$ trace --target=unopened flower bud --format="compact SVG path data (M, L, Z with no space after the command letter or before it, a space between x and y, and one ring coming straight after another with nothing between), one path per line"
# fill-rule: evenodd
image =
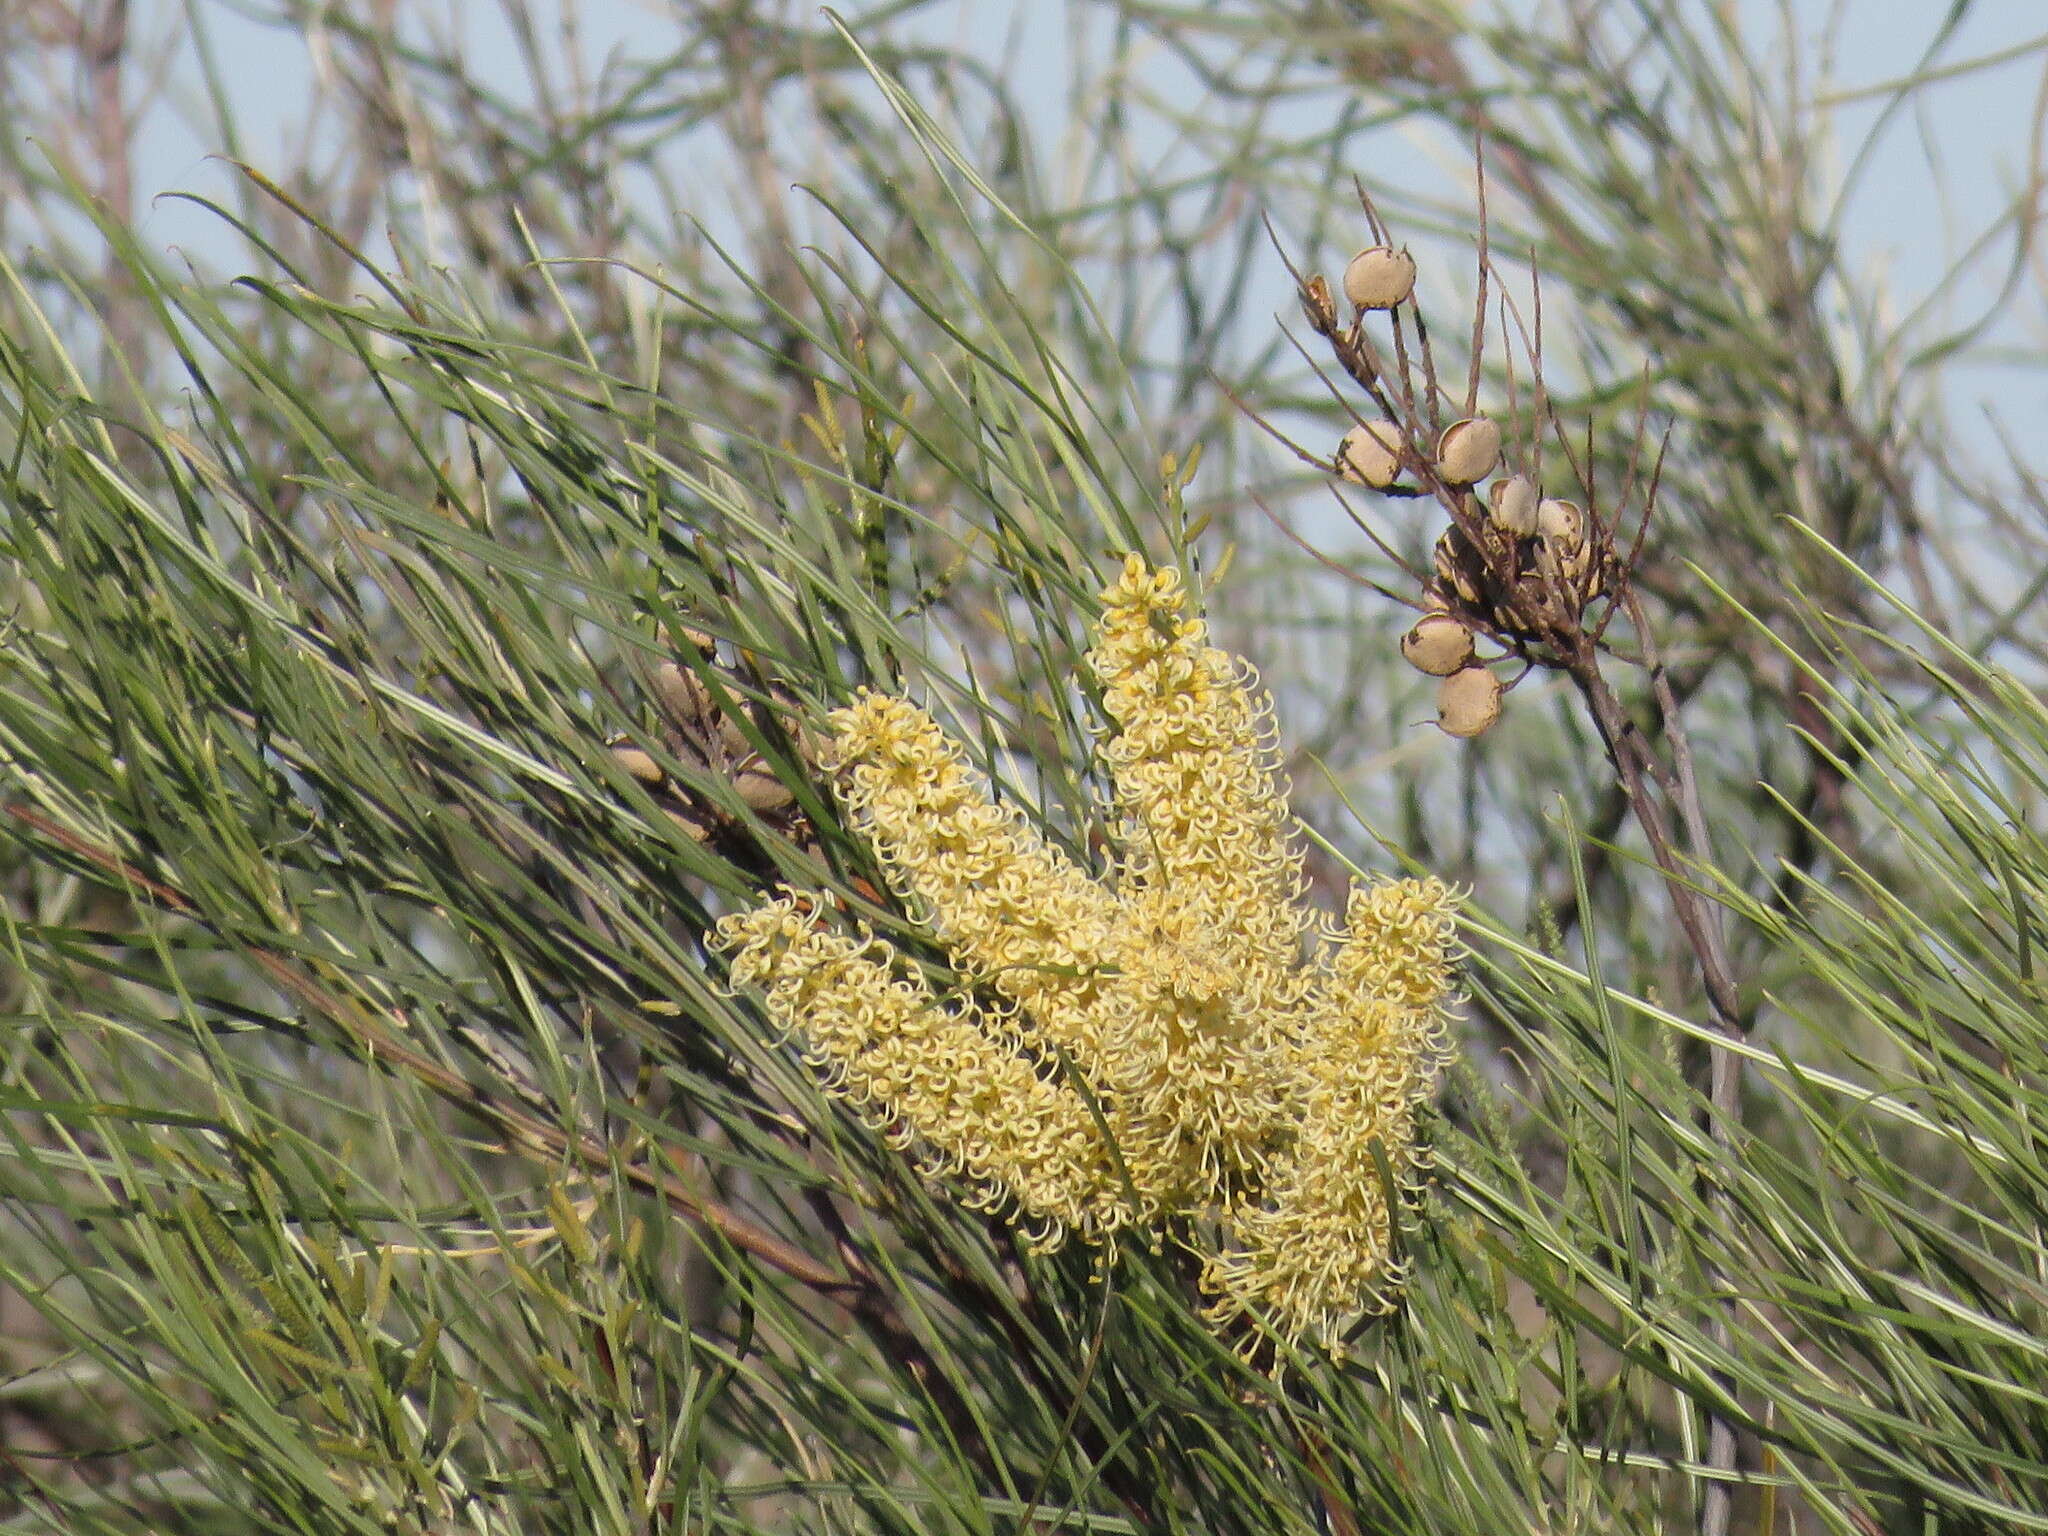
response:
M1337 456L1338 470L1345 479L1376 488L1384 488L1392 484L1399 474L1402 431L1391 422L1379 421L1353 427L1342 440Z
M1453 737L1470 738L1483 733L1498 720L1501 709L1502 684L1495 674L1484 666L1472 665L1459 670L1446 677L1440 686L1438 698L1438 722L1441 729Z
M1473 634L1465 624L1446 613L1425 613L1401 640L1401 652L1404 659L1419 671L1432 676L1446 677L1459 671L1471 661L1474 653Z
M1513 538L1526 538L1537 532L1540 493L1535 483L1528 477L1520 475L1495 481L1490 489L1489 516L1494 525Z
M1354 305L1363 310L1381 310L1393 308L1408 298L1413 290L1417 271L1415 260L1407 251L1385 246L1377 246L1360 251L1347 266L1342 279L1345 296Z
M1486 417L1474 417L1454 423L1444 431L1438 443L1436 459L1437 470L1445 481L1457 485L1470 485L1476 483L1492 471L1499 461L1503 437L1498 424Z

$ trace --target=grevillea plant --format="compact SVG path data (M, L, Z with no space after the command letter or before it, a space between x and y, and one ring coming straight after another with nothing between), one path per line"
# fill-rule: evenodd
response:
M998 801L931 716L903 699L869 691L832 715L823 760L898 895L948 954L959 985L936 990L886 938L828 924L825 898L794 890L719 923L735 986L763 988L772 1019L795 1036L834 1090L983 1205L1009 1213L1034 1245L1109 1241L1134 1224L1161 1227L1198 1250L1212 1318L1257 1314L1291 1337L1325 1333L1358 1313L1391 1307L1402 1277L1390 1245L1396 1205L1414 1190L1425 1159L1416 1124L1441 1067L1453 945L1452 894L1437 880L1386 881L1352 890L1342 927L1328 926L1303 900L1301 859L1275 756L1271 703L1247 663L1210 645L1177 574L1131 557L1107 592L1089 660L1114 727L1100 748L1115 787L1116 856L1100 875L1083 869Z

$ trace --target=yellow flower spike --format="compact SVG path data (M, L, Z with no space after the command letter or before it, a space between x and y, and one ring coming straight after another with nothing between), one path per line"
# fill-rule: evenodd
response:
M801 1040L826 1081L895 1141L971 1184L970 1203L1015 1211L1042 1241L1107 1238L1129 1222L1198 1219L1219 1241L1202 1259L1213 1317L1256 1311L1288 1335L1324 1334L1361 1310L1390 1307L1402 1279L1389 1257L1392 1207L1415 1190L1424 1162L1415 1127L1442 1064L1453 955L1453 894L1437 881L1381 881L1351 893L1343 931L1326 935L1303 899L1302 862L1279 773L1270 703L1246 663L1210 645L1176 574L1132 557L1109 588L1089 659L1114 728L1099 749L1115 786L1117 856L1103 879L1090 876L1001 803L933 719L906 701L869 691L835 714L825 755L852 823L870 840L890 882L988 1008L941 1005L883 940L821 928L794 896L721 921L714 942L732 954L733 985L763 987L770 1018Z
M1361 1311L1387 1311L1398 1294L1403 1276L1389 1258L1392 1204L1414 1169L1407 1142L1412 1135L1409 1074L1377 1053L1331 1051L1320 1056L1303 1100L1300 1133L1290 1159L1273 1171L1258 1203L1232 1213L1230 1247L1206 1256L1203 1285L1216 1298L1208 1312L1220 1321L1244 1311L1263 1315L1288 1336L1326 1336ZM1391 1191L1374 1156L1375 1145L1396 1182Z
M1446 1049L1441 1007L1450 991L1454 899L1448 887L1432 880L1383 881L1350 892L1345 933L1330 968L1329 1002L1297 1049L1297 1079L1304 1087L1301 1123L1290 1157L1269 1179L1258 1207L1241 1212L1233 1224L1236 1249L1210 1257L1204 1283L1219 1296L1215 1316L1252 1307L1292 1334L1328 1334L1360 1311L1387 1310L1397 1297L1402 1277L1388 1259L1393 1201L1413 1195L1425 1165L1414 1122L1440 1071Z
M1290 1109L1276 1054L1303 1003L1301 965L1310 916L1300 901L1303 876L1277 763L1270 707L1247 664L1206 643L1206 625L1184 616L1186 600L1177 572L1150 570L1134 555L1107 592L1092 662L1118 733L1102 747L1117 790L1125 888L1130 906L1237 978L1229 1008L1186 1029L1188 1056L1216 1055L1207 1070L1164 1081L1176 1108L1158 1107L1208 1144L1201 1159L1218 1196L1260 1168Z
M1450 888L1435 879L1387 880L1352 890L1347 907L1347 930L1337 963L1337 970L1352 990L1422 1011L1436 1007L1452 991L1451 965L1456 953L1454 915L1457 902Z
M712 942L730 953L733 984L763 988L770 1017L785 1032L802 1038L806 1056L831 1088L898 1144L917 1143L933 1171L961 1176L978 1190L972 1203L993 1206L1011 1203L1030 1220L1039 1246L1056 1246L1069 1232L1100 1239L1131 1217L1107 1146L1084 1101L991 1036L968 1008L943 1006L921 982L905 975L892 945L872 936L853 937L816 926L806 913L823 909L819 898L790 896L720 920Z
M895 886L948 947L960 971L1026 1010L1038 1034L1068 1053L1091 1077L1107 1068L1097 993L1120 966L1119 914L1112 895L1026 825L1014 808L997 805L958 749L929 716L904 700L869 692L830 717L835 732L826 763L839 771L843 798Z
M1256 679L1244 662L1206 644L1206 625L1181 617L1186 597L1172 571L1148 572L1135 555L1108 593L1091 663L1104 688L1105 705L1119 730L1103 747L1123 815L1124 877L1138 891L1165 890L1175 903L1207 920L1211 938L1241 958L1282 974L1298 967L1310 916L1299 903L1303 876L1283 787L1279 781L1270 702L1253 691Z

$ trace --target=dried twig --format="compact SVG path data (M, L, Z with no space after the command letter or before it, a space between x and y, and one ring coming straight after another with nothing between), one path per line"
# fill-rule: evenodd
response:
M1567 676L1587 708L1614 774L1622 811L1639 827L1663 883L1674 921L1694 959L1715 1031L1739 1042L1750 1024L1717 909L1689 872L1711 862L1710 837L1681 706L1633 580L1650 521L1664 449L1660 443L1625 556L1617 547L1616 528L1641 474L1641 423L1620 507L1603 509L1593 483L1594 444L1578 455L1551 410L1537 346L1524 330L1521 347L1531 366L1539 429L1554 430L1586 498L1586 506L1540 498L1540 489L1495 482L1492 506L1482 505L1473 488L1498 463L1498 447L1459 460L1416 404L1415 371L1424 374L1423 400L1436 403L1435 365L1413 297L1393 307L1393 375L1366 331L1366 311L1345 322L1322 278L1296 275L1303 311L1342 371L1365 391L1389 428L1386 457L1366 464L1341 447L1335 459L1340 475L1386 493L1436 499L1449 518L1424 595L1425 623L1492 643L1502 654L1492 662L1476 659L1472 645L1412 631L1404 652L1418 668L1444 676L1438 719L1454 735L1477 735L1497 717L1500 697L1535 668ZM1702 1125L1718 1148L1732 1148L1739 1128L1741 1068L1734 1051L1695 1051L1691 1074L1703 1091ZM1624 614L1635 632L1659 726L1654 737L1634 718L1607 675L1609 624ZM1702 1536L1724 1536L1735 1451L1733 1421L1709 1404L1708 1481L1700 1503ZM1465 414L1477 419L1479 370L1486 339L1489 265L1483 216ZM1704 1166L1698 1178L1707 1202L1725 1210L1725 1200ZM1732 1322L1723 1309L1711 1334L1724 1350L1732 1344ZM1386 239L1379 215L1362 196L1375 239ZM1413 358L1404 339L1409 322L1419 338ZM1374 438L1360 449L1371 460Z

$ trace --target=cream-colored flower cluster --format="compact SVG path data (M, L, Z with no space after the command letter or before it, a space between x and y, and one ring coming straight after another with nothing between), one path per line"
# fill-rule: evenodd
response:
M957 982L942 998L888 941L823 925L823 900L796 892L720 922L715 942L731 954L734 985L763 987L772 1018L798 1038L833 1089L934 1168L968 1182L978 1203L1011 1211L1036 1241L1105 1240L1130 1223L1169 1223L1204 1247L1204 1280L1218 1317L1251 1310L1289 1334L1317 1333L1391 1303L1401 1278L1388 1253L1393 1203L1413 1187L1422 1162L1414 1124L1442 1062L1453 941L1451 893L1437 881L1387 881L1352 892L1344 928L1329 932L1303 900L1301 862L1276 765L1269 703L1246 664L1209 644L1176 576L1132 557L1108 590L1090 661L1115 727L1101 749L1116 790L1118 860L1101 879L1083 870L999 802L932 718L902 699L871 692L834 714L827 760L854 823L868 836L894 887L949 955Z

